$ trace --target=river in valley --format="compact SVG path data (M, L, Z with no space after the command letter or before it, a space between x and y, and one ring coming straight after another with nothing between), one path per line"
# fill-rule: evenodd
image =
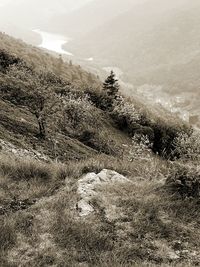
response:
M41 44L38 46L41 48L47 49L48 50L53 51L60 54L64 54L69 56L73 56L73 54L63 49L63 45L70 41L70 38L68 38L64 36L57 34L55 34L43 31L39 29L32 30L41 36L42 40Z

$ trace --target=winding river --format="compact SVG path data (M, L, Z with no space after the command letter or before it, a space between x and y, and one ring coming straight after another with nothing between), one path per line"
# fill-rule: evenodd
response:
M39 29L35 29L32 31L40 35L42 39L42 43L39 46L39 47L44 48L48 50L53 51L60 54L64 54L69 56L73 56L73 54L63 49L63 45L70 41L70 38L68 38L64 36L57 34L55 34L43 31Z

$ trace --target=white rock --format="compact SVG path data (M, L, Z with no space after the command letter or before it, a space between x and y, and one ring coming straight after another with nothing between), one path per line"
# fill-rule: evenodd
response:
M181 257L174 252L172 251L168 253L168 258L171 260L176 260L180 258Z
M96 196L99 196L98 191L99 186L103 186L108 185L114 183L121 183L130 182L127 178L120 174L112 170L103 169L100 173L97 174L93 173L89 173L82 177L78 182L78 187L77 192L81 200L77 203L77 207L80 216L86 216L93 212L94 210L90 203L92 199ZM113 206L111 210L114 210Z
M78 202L78 207L77 205L79 214L82 218L82 216L86 216L93 212L94 210L94 208L89 204L87 200L83 199Z
M98 174L97 175L100 179L101 181L108 182L125 182L129 180L124 176L120 174L115 171L111 170L104 169Z

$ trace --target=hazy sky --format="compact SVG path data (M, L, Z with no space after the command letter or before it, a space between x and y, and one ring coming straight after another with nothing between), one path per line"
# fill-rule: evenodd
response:
M0 6L3 6L7 3L12 1L14 0L0 0Z
M22 2L27 2L30 0L23 1L25 0L0 0L0 6L4 6L9 4L12 3L14 4ZM81 1L74 0L73 3L74 1L74 6L76 6L75 2L76 3L77 1L77 7L82 5L81 2ZM82 0L82 3L88 2L90 1L94 1L92 0ZM73 2L70 0L65 0L65 2ZM58 0L55 2L59 2L59 0ZM42 1L43 0L39 1L42 2ZM61 1L62 3L62 0Z
M35 21L35 22L43 20L48 20L51 15L64 13L70 12L75 9L80 7L88 2L92 1L94 0L0 0L0 23L1 21L0 27L4 27L5 25L14 24L20 26L30 26L30 21Z

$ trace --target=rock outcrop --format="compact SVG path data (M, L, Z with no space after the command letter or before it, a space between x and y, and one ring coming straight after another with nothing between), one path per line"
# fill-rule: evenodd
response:
M92 200L96 197L99 197L99 190L97 189L110 185L115 184L126 183L131 181L124 176L112 170L103 169L100 173L97 174L93 172L87 174L81 178L78 182L78 187L77 192L80 198L79 202L77 203L77 207L80 216L86 216L94 212L94 208L92 204L91 205ZM103 200L103 195L102 198Z

